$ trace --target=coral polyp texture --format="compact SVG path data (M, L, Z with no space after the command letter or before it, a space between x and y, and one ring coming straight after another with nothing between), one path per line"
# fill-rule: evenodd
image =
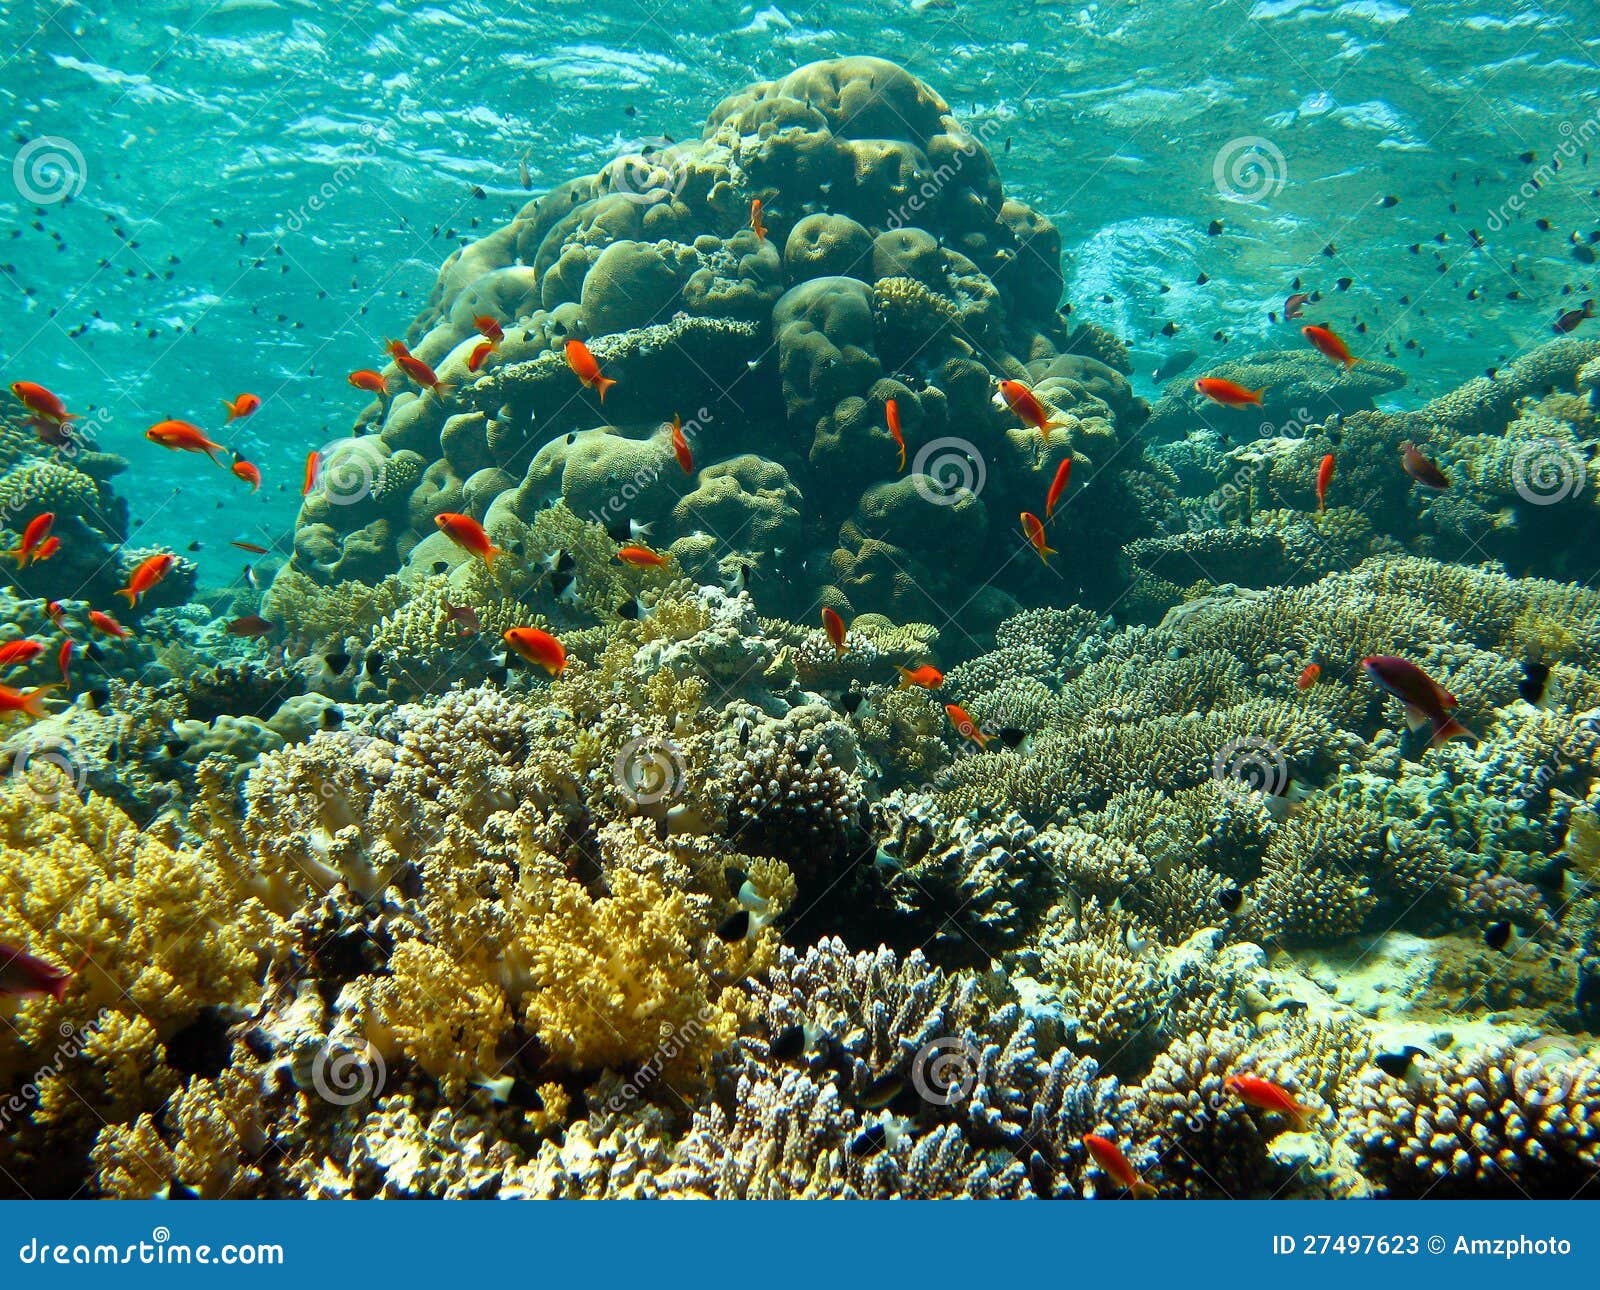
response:
M53 457L30 419L0 421L0 503L14 545L34 510L53 510L83 592L58 604L49 562L24 562L4 601L12 722L0 748L0 1195L230 1198L1164 1198L1593 1196L1600 1149L1600 599L1592 575L1600 342L1563 336L1456 390L1414 396L1400 367L1274 346L1216 361L1205 374L1272 392L1224 429L1185 375L1149 406L1134 393L1129 343L1066 300L1058 229L1002 185L993 138L895 64L861 56L811 64L723 99L696 140L650 146L555 187L449 256L377 399L316 459L293 532L226 588L196 588L190 560L72 665L31 645L101 606L150 552L127 546L117 458L90 448ZM1423 484L1407 442L1449 480Z

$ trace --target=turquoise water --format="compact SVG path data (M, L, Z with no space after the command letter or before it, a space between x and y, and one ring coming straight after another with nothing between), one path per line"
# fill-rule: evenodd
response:
M8 4L0 15L0 373L0 1075L0 1197L1418 1198L1595 1195L1600 1149L1600 24L1593 3L963 3L836 4L121 2Z
M42 134L68 139L82 154L81 189L69 204L15 207L17 236L7 245L0 360L59 390L71 406L108 409L108 446L132 445L147 423L167 414L210 422L220 399L250 387L267 405L233 440L288 491L269 486L249 516L268 530L290 525L305 443L339 434L360 405L342 373L374 362L379 343L414 315L451 247L508 218L525 198L520 165L537 191L663 135L687 140L728 88L821 57L872 52L927 77L994 149L1008 191L1054 218L1064 234L1072 302L1154 359L1173 346L1233 353L1265 344L1294 277L1327 290L1353 279L1328 313L1394 350L1418 394L1441 391L1540 342L1592 273L1573 261L1565 237L1594 227L1596 171L1581 161L1599 135L1595 36L1582 5L1214 3L1055 5L928 4L696 5L680 14L632 3L495 4L61 4L27 1L8 7L6 72L0 92L12 148ZM1282 153L1281 171L1234 202L1219 194L1214 162L1232 139L1264 137ZM135 471L126 489L153 542L188 541L192 530L155 465ZM1516 213L1498 214L1565 142L1579 152Z

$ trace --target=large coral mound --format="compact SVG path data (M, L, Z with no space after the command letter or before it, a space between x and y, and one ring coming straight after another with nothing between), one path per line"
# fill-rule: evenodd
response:
M442 510L471 513L513 557L534 554L533 520L554 501L606 529L641 523L702 582L742 566L763 609L805 613L819 599L846 613L926 621L968 597L973 572L1008 567L964 614L977 631L1054 582L1033 563L1018 560L1017 512L1036 508L1060 461L1075 458L1077 480L1097 483L1057 521L1058 539L1093 553L1076 568L1091 596L1106 594L1118 543L1141 536L1137 491L1163 485L1129 440L1145 412L1119 369L1126 356L1111 339L1062 321L1059 235L1048 220L1005 194L988 148L927 85L889 62L855 57L813 64L729 97L715 108L700 140L613 161L596 176L565 183L450 259L407 341L458 392L447 398L408 388L361 417L362 436L338 449L340 472L304 502L292 569L316 582L377 581L402 566L424 572L462 557L433 528ZM998 378L1018 378L1035 388L1053 416L1048 430L1023 424L994 399ZM562 354L568 338L584 338L613 386L602 401L580 384ZM474 371L475 317L488 313L502 321L506 341ZM680 470L666 424L682 418L694 463ZM895 404L907 457L902 467L885 410ZM761 201L764 232L752 227L752 202Z

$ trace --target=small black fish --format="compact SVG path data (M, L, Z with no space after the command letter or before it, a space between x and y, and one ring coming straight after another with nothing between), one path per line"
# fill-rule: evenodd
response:
M1596 264L1597 256L1593 248L1586 243L1574 243L1571 250L1573 258L1584 264Z
M1510 921L1501 921L1490 925L1485 929L1484 942L1488 948L1495 950L1504 950L1512 938L1512 925Z
M716 930L717 937L725 942L731 943L740 941L746 938L750 930L751 918L749 910L741 909L723 922Z
M1381 205L1385 208L1391 208L1399 203L1399 199L1397 196L1387 195L1381 199Z
M904 1077L892 1073L879 1077L871 1082L856 1100L860 1106L873 1111L887 1106L897 1098L906 1087Z
M1517 685L1518 694L1531 705L1538 706L1544 697L1551 673L1551 669L1548 665L1531 660L1523 662L1523 674Z
M447 573L450 567L449 562L444 560L436 560L432 566L432 573L435 575L441 575Z
M752 730L751 726L748 720L741 719L737 729L738 742L740 747L747 747L751 736Z
M1019 747L1025 739L1027 732L1015 727L1004 727L999 730L994 737L1004 746L1011 749Z
M1373 1059L1374 1064L1382 1071L1394 1078L1401 1079L1405 1077L1415 1057L1426 1055L1425 1050L1406 1044L1397 1052L1377 1054Z
M876 1124L868 1127L850 1142L847 1149L852 1157L862 1158L879 1153L887 1146L888 1140L887 1129L881 1124Z
M323 711L320 721L321 727L325 730L337 730L342 726L344 718L342 710L335 706L331 706Z
M375 682L381 678L383 666L383 658L381 653L374 649L367 652L364 659L365 670L370 678Z
M1217 897L1218 903L1223 910L1229 913L1237 912L1243 903L1244 893L1237 885L1230 885L1220 890Z
M803 768L809 767L816 753L815 745L803 745L795 750L794 756L797 763Z
M1206 285L1210 280L1208 275L1202 272L1197 275L1195 282L1196 285Z
M796 1024L787 1027L776 1035L769 1044L769 1055L776 1060L796 1060L805 1053L806 1041L803 1026Z
M641 598L633 597L623 602L617 609L618 616L629 621L638 621L646 615L647 609Z
M748 874L737 866L730 865L725 867L724 874L730 896L737 898L741 889L749 879Z
M552 592L559 601L575 602L577 597L576 577L571 574L563 573L552 575L550 584Z
M340 651L325 655L323 660L330 673L335 676L342 675L348 668L352 660L351 656L348 652Z
M1224 230L1224 225L1222 220L1213 220L1208 227L1207 231L1209 236L1219 236Z
M865 695L855 689L851 689L841 696L837 706L847 715L855 715L865 701Z
M191 1201L200 1199L199 1193L185 1184L177 1178L173 1178L166 1189L165 1199L173 1201Z
M539 562L541 568L553 574L571 573L575 568L576 562L575 556L565 550L558 550L541 558Z
M179 738L175 738L165 742L162 747L169 757L176 759L182 756L189 746L189 741Z
M202 545L200 541L196 540L189 543L187 550L192 553L201 551Z
M97 687L86 692L90 707L98 710L108 705L110 701L109 689Z
M1532 164L1536 159L1536 155L1532 150L1521 152L1518 158L1523 164Z
M1161 334L1169 338L1177 334L1178 326L1169 320L1160 330Z

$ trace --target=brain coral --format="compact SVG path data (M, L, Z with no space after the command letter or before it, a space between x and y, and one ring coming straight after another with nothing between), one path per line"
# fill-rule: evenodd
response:
M935 607L959 601L979 634L1026 600L1047 598L1055 579L1021 559L1013 515L1037 503L1060 461L1073 458L1079 482L1055 522L1061 544L1078 546L1087 595L1110 594L1118 543L1142 536L1141 489L1160 488L1133 438L1145 408L1131 393L1121 342L1086 323L1069 332L1060 314L1060 239L1051 222L1005 194L986 143L924 82L880 59L848 58L816 63L732 95L716 106L700 139L611 161L597 176L570 181L528 203L509 224L458 250L441 269L431 302L410 327L407 344L458 390L448 398L411 390L392 368L397 394L360 414L355 437L337 447L339 471L304 501L287 579L375 584L404 565L424 572L456 555L431 521L443 509L471 513L507 551L529 550L534 517L554 501L615 533L643 523L651 546L674 552L695 579L709 583L742 565L765 612L797 611L821 600L845 613L931 620ZM1002 377L1034 385L1054 416L1048 430L1024 425L994 397ZM569 338L583 338L613 386L604 403L577 382L562 352ZM474 373L466 364L484 311L505 325L505 343ZM976 567L1005 571L975 599L968 589ZM680 467L667 424L679 417L690 454ZM886 424L892 403L904 438L905 462ZM753 200L764 202L765 232L750 227Z

